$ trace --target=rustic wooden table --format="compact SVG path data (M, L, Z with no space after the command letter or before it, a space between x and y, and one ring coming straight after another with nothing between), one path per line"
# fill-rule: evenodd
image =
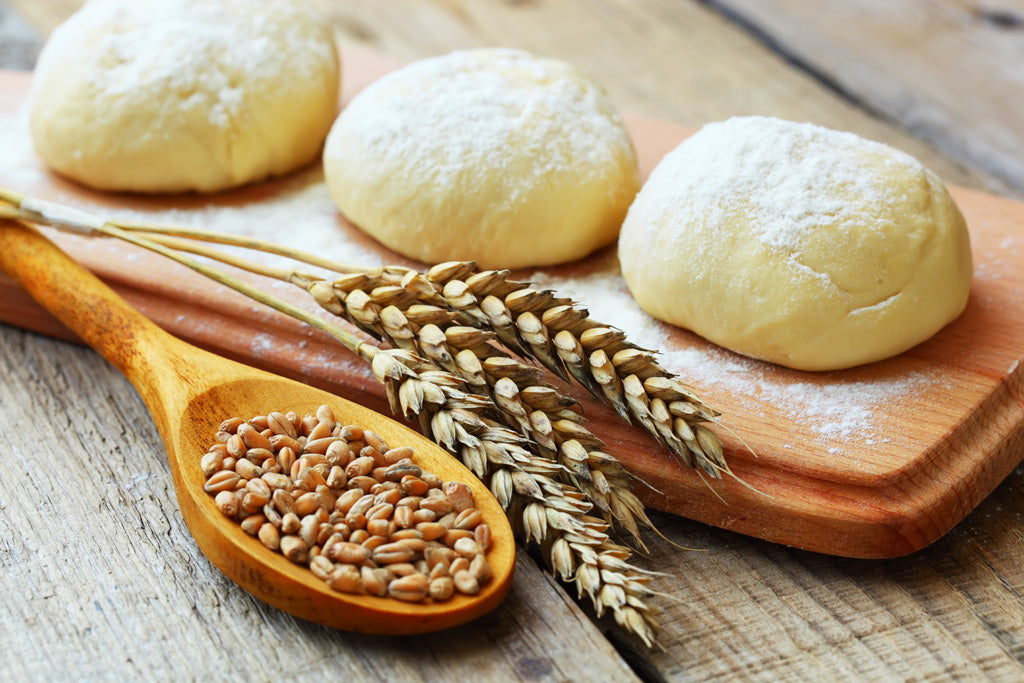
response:
M0 642L0 679L225 679L264 680L335 675L353 679L546 680L887 680L1024 679L1024 520L1024 470L1018 469L958 527L924 551L891 561L856 561L798 551L662 514L652 515L667 540L652 537L646 565L669 573L662 583L662 649L647 651L622 638L611 624L594 620L523 552L511 595L495 613L466 627L424 637L384 638L336 632L294 619L257 601L231 584L201 555L180 519L158 436L145 408L129 384L95 352L3 325L0 329L0 448L8 465L0 487ZM816 122L894 144L916 155L951 183L1024 198L1024 131L1018 116L1024 97L1024 4L869 0L729 0L707 3L676 0L480 2L322 0L342 45L361 45L410 59L470 46L506 44L573 61L605 84L621 108L695 125L737 114L760 113ZM8 0L0 3L0 67L27 69L42 38L81 4L80 0Z

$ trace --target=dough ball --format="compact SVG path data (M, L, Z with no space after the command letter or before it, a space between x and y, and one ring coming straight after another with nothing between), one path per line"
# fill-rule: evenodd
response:
M816 126L760 117L742 117L708 125L662 159L638 195L625 221L618 247L624 278L640 306L659 319L689 329L715 343L745 355L804 370L838 369L887 358L927 339L962 312L967 302L972 268L968 231L961 213L938 178L910 156L885 145Z
M337 111L339 68L337 51L328 25L301 4L282 0L93 0L54 31L39 57L31 95L30 128L37 154L57 172L96 189L154 193L188 191L213 192L290 171L315 160Z
M636 155L630 137L604 90L566 63L508 49L478 49L422 60L380 79L354 98L335 122L324 149L324 168L328 186L339 209L349 220L389 248L425 263L473 259L483 268L546 265L574 260L614 241L639 184Z

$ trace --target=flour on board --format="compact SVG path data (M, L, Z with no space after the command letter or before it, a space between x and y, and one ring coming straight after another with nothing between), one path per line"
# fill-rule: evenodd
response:
M659 363L669 371L677 374L700 393L702 388L728 392L732 400L752 411L759 410L759 404L770 403L775 410L807 429L800 437L823 445L832 454L842 453L842 444L854 441L870 446L883 441L875 439L880 406L900 401L928 387L935 380L924 373L909 373L883 380L869 381L836 381L825 386L803 382L785 382L766 374L767 364L737 355L718 347L668 349L668 327L642 311L629 295L617 271L603 271L588 276L568 279L554 278L540 272L532 274L531 279L537 286L555 289L561 294L585 303L591 318L626 331L633 342L644 348L663 350L658 356Z

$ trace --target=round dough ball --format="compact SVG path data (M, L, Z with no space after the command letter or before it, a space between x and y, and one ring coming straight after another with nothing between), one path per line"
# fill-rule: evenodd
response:
M708 125L663 159L638 195L625 221L618 248L624 278L640 306L657 318L691 330L713 342L748 356L803 370L840 369L893 356L930 337L965 308L972 269L968 231L962 215L939 179L911 156L882 144L816 126L762 117L742 117Z
M324 152L325 177L334 201L349 220L389 248L425 263L473 259L481 268L507 268L558 263L578 259L614 241L639 184L636 155L630 137L606 93L569 64L508 49L478 49L418 61L371 84L344 109L329 134Z
M31 94L30 129L37 153L57 172L96 189L146 192L217 191L293 170L315 159L337 111L339 80L338 54L328 25L299 3L282 0L93 0L54 31L39 57Z

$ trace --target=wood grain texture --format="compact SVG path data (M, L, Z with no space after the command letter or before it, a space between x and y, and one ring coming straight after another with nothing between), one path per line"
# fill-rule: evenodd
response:
M1024 65L1024 2L997 3L863 0L859 2L798 0L715 0L717 4L756 29L802 65L882 115L898 121L954 157L971 160L1014 187L1018 196L1024 193L1024 130L1020 123L1020 103L1024 98L1024 83L1019 76ZM865 48L865 36L872 47Z
M0 679L46 680L72 672L81 678L304 678L340 674L357 680L374 678L518 680L625 680L632 677L591 627L579 625L580 613L522 556L512 594L498 612L471 627L425 639L354 637L298 622L235 591L198 553L177 517L155 430L129 384L93 352L0 325L0 448L9 455L10 483L0 484L0 561L1 635L7 656L0 660ZM891 561L850 561L797 551L657 512L653 519L674 545L650 537L649 566L669 571L661 586L675 598L661 599L664 649L631 659L638 671L669 680L1019 680L1024 674L1024 521L1024 471L1016 470L965 521L926 550ZM773 48L704 4L671 0L477 2L415 0L328 2L338 33L346 44L381 48L408 59L463 47L500 42L574 60L605 83L624 108L693 125L739 113L770 113L850 130L908 149L952 183L1001 193L1006 186L972 161L945 155L895 121L876 117L795 66ZM5 0L47 33L82 0ZM61 477L53 474L51 451L38 443L54 443L68 459ZM870 35L863 35L863 51L874 50Z

